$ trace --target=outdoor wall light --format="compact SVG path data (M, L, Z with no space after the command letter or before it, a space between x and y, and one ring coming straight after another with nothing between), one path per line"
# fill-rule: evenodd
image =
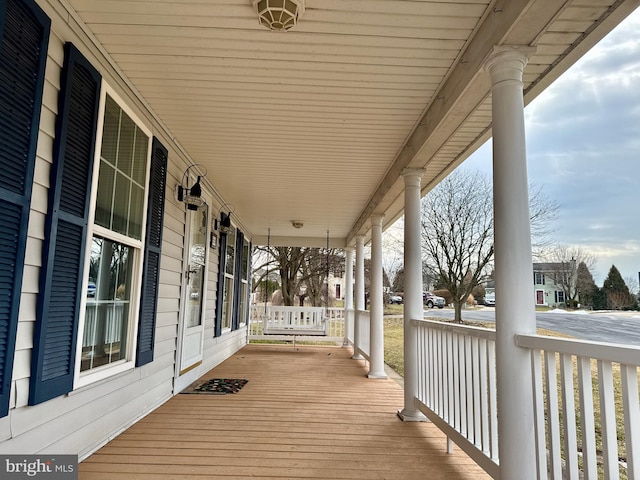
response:
M258 14L260 24L274 31L287 31L296 26L299 19L305 11L305 7L304 0L252 0L253 6L256 10Z
M177 185L176 190L176 197L178 201L185 203L188 210L196 211L206 203L202 196L201 180L202 176L198 175L195 183L190 188L188 187L189 177L188 172L195 167L202 167L198 164L195 164L188 167L184 173L182 179L181 184ZM203 176L206 176L206 168L205 173Z
M233 233L233 229L230 218L232 213L231 211L227 213L220 212L220 220L214 219L214 223L213 230L218 231L222 234L228 234Z

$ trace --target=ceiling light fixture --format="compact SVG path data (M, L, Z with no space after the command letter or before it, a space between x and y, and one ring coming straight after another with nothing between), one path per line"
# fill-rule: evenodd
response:
M303 227L303 222L300 220L292 220L291 223L294 228L299 229Z
M299 19L305 11L305 7L304 0L252 0L253 5L258 14L260 24L274 31L287 31L296 26Z

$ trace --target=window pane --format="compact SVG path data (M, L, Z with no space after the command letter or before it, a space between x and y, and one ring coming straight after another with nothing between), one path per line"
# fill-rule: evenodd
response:
M131 177L134 150L136 125L133 122L128 116L123 113L121 120L120 133L118 149L118 153L117 168L122 172L129 177Z
M111 214L112 208L113 190L115 178L115 169L105 162L101 162L100 169L100 173L98 181L98 187L96 208L95 215L95 223L106 228L111 228Z
M90 263L90 275L86 306L85 323L82 347L81 372L121 360L126 358L129 324L129 308L130 304L133 254L131 247L95 236L92 240Z
M249 244L245 239L243 247L243 262L241 276L242 279L248 279L248 274L249 256L250 252L249 251Z
M148 151L148 137L137 127L136 132L135 149L132 170L132 180L142 186L145 184L146 170Z
M113 99L107 96L100 167L98 182L98 197L96 209L95 223L111 230L136 239L141 239L143 210L145 198L144 189L147 169L149 137L123 112Z
M113 99L108 96L107 95L106 100L102 142L101 157L112 165L116 166L117 145L119 133L119 127L120 109Z
M225 275L223 296L222 317L222 329L227 329L231 328L232 311L233 289L233 278Z
M241 283L241 287L240 306L239 308L240 312L239 325L246 325L247 307L248 284L245 280Z
M131 197L130 205L131 209L129 217L128 236L133 238L140 239L142 232L142 209L137 206L143 205L144 199L144 188L135 184L132 184Z
M233 229L233 233L227 234L226 252L225 269L225 273L233 275L234 271L235 255L235 244L236 240L235 229Z
M130 182L125 176L117 172L115 194L113 209L113 215L111 229L116 232L126 235L127 231L130 190Z

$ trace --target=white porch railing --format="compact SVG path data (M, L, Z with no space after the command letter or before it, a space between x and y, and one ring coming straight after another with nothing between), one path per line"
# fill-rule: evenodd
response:
M517 345L531 350L535 398L536 433L540 479L547 479L547 468L550 479L575 478L594 479L598 478L617 479L624 474L629 479L640 479L640 404L639 397L640 347L531 335L519 335Z
M640 348L621 345L537 336L517 336L518 345L531 351L534 392L538 467L537 478L542 479L619 479L621 474L629 479L640 479L640 411L639 392ZM419 379L417 402L420 410L494 478L499 478L497 390L496 381L495 331L423 320L411 320L418 331L418 357ZM623 418L622 427L616 422L616 418Z
M299 341L315 341L344 342L344 309L338 308L310 307L284 307L255 305L251 307L249 323L249 340L289 340L293 337Z
M495 364L495 331L426 320L412 320L412 324L418 329L418 393L416 397L418 408L452 440L494 478L499 477L497 429L497 398Z

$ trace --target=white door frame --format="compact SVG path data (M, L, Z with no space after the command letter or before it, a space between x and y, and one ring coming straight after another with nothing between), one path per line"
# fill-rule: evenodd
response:
M204 241L205 253L202 286L200 311L201 321L197 327L187 327L187 313L190 301L188 284L189 280L191 231L191 216L197 213L201 213L202 209L195 211L187 211L185 217L185 231L183 255L183 267L181 287L181 304L179 317L177 350L176 354L175 371L174 393L178 393L195 380L201 375L198 367L202 364L205 326L205 314L207 295L209 252L208 240L210 232L210 208L205 204L206 212ZM198 343L199 351L189 359L188 365L183 364L183 357L185 350L185 341L190 338ZM196 335L200 337L194 339Z

